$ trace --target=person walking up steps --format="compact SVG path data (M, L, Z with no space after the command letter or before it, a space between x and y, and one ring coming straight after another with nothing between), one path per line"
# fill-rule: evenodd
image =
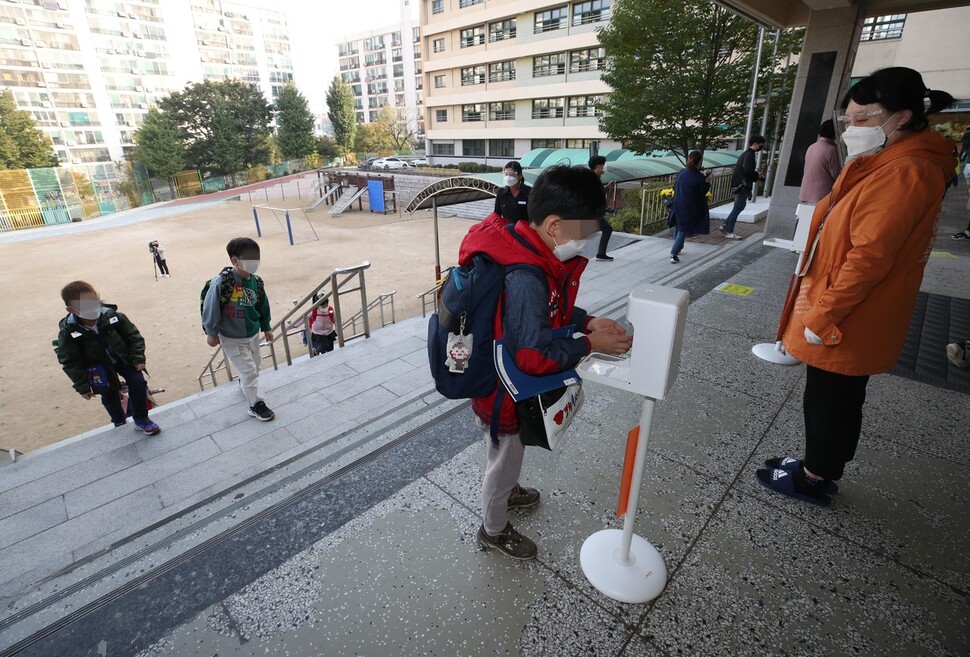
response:
M136 429L150 436L158 434L161 430L148 416L148 390L145 378L145 341L134 324L113 305L103 303L93 286L83 281L75 281L65 285L60 294L69 314L60 321L58 338L55 343L58 361L72 382L75 390L87 400L99 394L102 403L115 426L125 426L127 415L121 403L121 377L127 385L133 420Z
M249 404L249 414L262 422L273 420L275 416L258 393L258 378L261 360L260 353L260 338L272 341L270 308L262 279L256 275L260 261L260 247L253 239L240 237L230 241L226 248L232 266L224 269L203 287L202 322L208 345L214 347L220 344L239 375L242 389Z
M718 227L727 239L741 240L742 238L734 233L735 226L738 218L745 208L754 183L763 179L756 169L756 153L762 150L766 140L762 135L753 135L749 141L748 147L740 157L737 162L731 178L731 190L734 197L734 205L724 224Z

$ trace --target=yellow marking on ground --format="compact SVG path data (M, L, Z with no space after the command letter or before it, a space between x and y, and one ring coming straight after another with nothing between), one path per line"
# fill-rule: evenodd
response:
M721 292L738 296L745 297L751 294L755 288L727 282L725 282L713 289Z

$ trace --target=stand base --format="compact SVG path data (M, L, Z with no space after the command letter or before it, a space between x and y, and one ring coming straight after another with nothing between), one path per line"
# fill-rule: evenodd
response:
M623 537L623 531L616 529L607 529L595 533L588 537L581 548L580 561L583 572L593 586L608 597L627 603L645 603L657 597L664 589L667 579L667 571L662 557L652 545L640 536L632 535L629 564L619 562Z
M774 343L761 343L752 347L752 353L763 360L776 364L787 366L800 365L800 361L787 353L783 348L779 350Z

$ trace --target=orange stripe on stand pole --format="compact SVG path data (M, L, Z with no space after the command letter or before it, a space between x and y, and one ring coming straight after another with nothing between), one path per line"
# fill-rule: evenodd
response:
M617 517L621 518L626 514L631 490L633 474L635 464L637 447L639 436L640 427L638 426L629 431L628 435L621 480L617 512Z

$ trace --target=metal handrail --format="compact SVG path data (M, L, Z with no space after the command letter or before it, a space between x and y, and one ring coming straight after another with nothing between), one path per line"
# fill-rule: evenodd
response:
M422 318L426 317L427 312L428 300L429 295L433 295L432 300L434 309L437 309L439 294L438 294L447 278L452 267L449 267L442 272L441 277L438 281L435 286L415 296L421 300L422 308Z
M376 307L380 309L381 327L383 327L387 324L384 312L384 308L388 301L390 306L391 314L391 324L396 323L396 319L394 303L394 297L396 291L382 294L369 304L366 309L368 313ZM343 323L343 328L351 327L352 331L356 331L356 325L358 321L361 321L364 314L364 308L349 319Z
M361 308L368 308L364 278L364 272L371 264L365 261L359 265L336 269L301 300L297 302L283 317L271 326L273 340L261 343L260 347L269 346L269 353L261 357L272 359L274 370L279 367L276 350L276 342L282 341L286 365L292 365L293 357L290 347L289 338L302 332L294 329L298 322L290 320L295 314L302 318L322 303L323 299L313 302L313 297L329 285L335 313L335 324L338 336L338 343L342 347L347 341L361 337L369 337L370 333L367 312L362 315L363 332L345 337L341 321L340 294L361 291ZM225 355L222 345L219 345L210 357L197 379L201 390L205 390L206 385L218 386L218 373L226 372L229 383L234 379L229 359ZM307 340L307 351L310 358L314 357L310 340ZM355 287L345 288L355 278L357 283ZM383 305L381 310L383 322Z

